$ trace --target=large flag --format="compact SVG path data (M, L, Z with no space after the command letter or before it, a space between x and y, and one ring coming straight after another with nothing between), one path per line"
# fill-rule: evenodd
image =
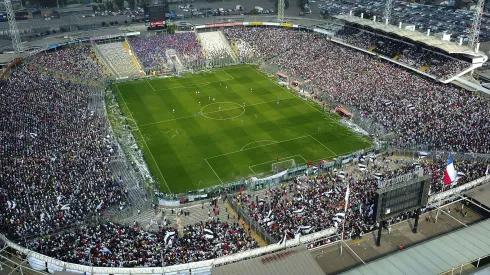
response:
M444 184L446 184L446 185L451 183L457 179L457 172L455 169L453 162L452 156L450 156L448 160L448 162L446 170L444 177Z

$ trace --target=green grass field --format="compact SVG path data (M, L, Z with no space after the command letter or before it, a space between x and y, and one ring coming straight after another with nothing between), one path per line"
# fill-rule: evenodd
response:
M270 173L278 156L280 162L293 159L297 165L332 158L365 148L370 145L369 141L355 134L338 123L339 117L334 114L325 114L320 110L320 106L310 104L275 83L251 66L238 66L215 70L211 73L203 73L181 77L140 80L119 84L114 87L120 105L129 118L133 119L139 130L134 132L143 147L145 158L153 176L160 184L161 191L165 193L180 193L225 183L246 177Z

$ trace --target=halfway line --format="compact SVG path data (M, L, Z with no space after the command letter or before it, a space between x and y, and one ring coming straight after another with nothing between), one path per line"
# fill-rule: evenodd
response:
M190 115L188 116L177 118L171 119L155 122L144 124L143 124L138 127L142 127L151 125L158 124L166 122L184 119L188 118L197 117L194 115ZM244 108L245 107L234 107L232 108L225 109L204 113L206 114L210 114L219 112L229 110ZM247 105L246 104L245 108L248 106L255 106L263 104L267 104L272 102L276 102L277 100L278 99L259 103ZM284 98L279 100L284 100L296 98L296 97L293 96L293 97ZM227 102L221 102L224 103L229 103ZM241 104L235 103L239 105Z

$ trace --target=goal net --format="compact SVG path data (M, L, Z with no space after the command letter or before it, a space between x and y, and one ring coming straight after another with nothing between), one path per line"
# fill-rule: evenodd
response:
M286 160L278 162L272 164L272 170L274 173L278 173L280 172L296 166L295 160L293 159L289 159L287 160Z

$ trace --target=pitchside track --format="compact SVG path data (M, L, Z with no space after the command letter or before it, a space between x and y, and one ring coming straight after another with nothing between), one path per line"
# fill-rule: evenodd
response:
M114 88L120 104L124 111L138 130L133 133L142 145L145 157L152 174L159 183L161 191L165 193L181 193L220 184L247 177L270 174L274 163L293 159L296 165L328 159L364 148L370 145L368 141L352 132L338 123L338 116L334 114L323 114L319 107L308 103L275 83L251 66L238 66L215 70L211 73L203 73L179 77L137 81L119 84Z

